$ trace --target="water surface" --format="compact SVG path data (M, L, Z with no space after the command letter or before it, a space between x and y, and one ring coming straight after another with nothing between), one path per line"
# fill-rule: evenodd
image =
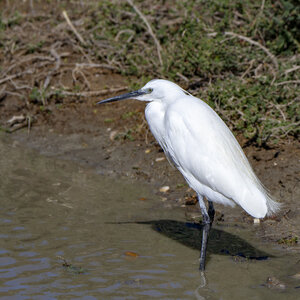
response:
M1 299L191 299L298 299L300 292L300 281L288 276L300 272L299 257L271 248L266 244L260 244L254 233L241 227L214 226L209 243L206 277L202 277L198 270L198 262L201 231L197 226L185 222L183 209L164 209L160 200L146 184L113 178L106 178L70 162L45 157L24 149L4 135L0 135L0 201L1 205L0 220L0 293ZM287 285L286 289L269 289L264 284L268 276L275 276ZM246 260L243 256L252 258Z

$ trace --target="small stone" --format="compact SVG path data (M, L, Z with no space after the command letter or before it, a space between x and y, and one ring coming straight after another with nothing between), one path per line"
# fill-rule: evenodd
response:
M300 280L300 272L298 273L297 273L291 276L292 278Z
M165 159L165 157L159 157L154 160L157 162L164 161Z
M113 132L112 130L109 136L109 137L112 142L115 138L118 132L119 131L115 130Z
M255 224L260 224L260 219L256 218L255 217L253 221L254 223Z
M168 186L164 186L160 188L159 191L163 193L165 193L169 191L170 187Z
M198 200L197 196L193 195L195 196L185 197L185 205L195 205L198 201Z
M151 151L151 149L146 149L145 152L147 154L149 154Z
M276 277L268 277L266 281L266 285L268 288L275 289L273 288L278 289L285 289L286 287L286 285L278 280Z

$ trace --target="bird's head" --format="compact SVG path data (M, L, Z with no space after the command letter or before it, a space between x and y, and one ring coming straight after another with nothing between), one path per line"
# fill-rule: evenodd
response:
M184 95L190 95L190 94L174 83L167 80L159 79L155 79L148 82L145 86L138 90L117 96L106 99L99 102L96 104L101 104L105 103L112 102L129 99L135 99L141 101L153 101L170 102L174 100L178 97Z

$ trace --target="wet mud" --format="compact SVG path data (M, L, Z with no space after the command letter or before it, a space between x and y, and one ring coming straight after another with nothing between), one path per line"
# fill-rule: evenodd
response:
M130 111L143 110L144 104L131 102L113 105L108 105L104 108L97 108L97 113L93 112L94 107L81 107L79 116L79 110L75 112L69 109L65 112L59 111L53 115L51 124L35 127L28 134L26 129L13 133L13 138L20 143L35 149L44 154L78 162L78 163L92 167L99 174L136 179L140 184L150 186L160 198L165 208L180 207L189 220L198 220L202 217L195 202L195 194L187 185L181 174L168 163L161 149L147 129L145 129L146 134L139 137L133 141L123 136L115 138L118 133L125 131L127 126L126 121L119 116ZM216 205L217 215L217 222L223 222L232 223L239 222L252 227L259 237L264 240L294 251L298 251L297 238L300 234L300 214L298 204L300 195L299 176L299 164L300 150L296 141L289 144L285 144L269 149L250 147L245 147L244 150L256 173L266 187L277 200L282 203L282 208L278 215L262 220L260 224L253 224L253 218L249 216L238 207L234 209L220 205ZM106 117L115 119L117 123L107 125L104 121ZM168 192L160 192L161 187L169 187ZM64 118L63 126L60 124ZM186 205L191 203L195 205Z
M152 297L163 299L208 299L212 298L233 299L250 298L297 299L299 288L299 256L258 238L256 232L252 230L252 224L233 222L216 222L212 228L208 248L207 266L205 276L198 271L201 240L201 226L191 221L187 221L182 207L168 207L156 193L151 184L144 184L140 181L115 174L111 176L96 174L94 168L55 157L41 155L33 149L27 149L17 141L0 134L0 165L2 173L0 195L1 203L0 224L1 250L0 254L1 276L1 295L6 299L119 299L145 299Z

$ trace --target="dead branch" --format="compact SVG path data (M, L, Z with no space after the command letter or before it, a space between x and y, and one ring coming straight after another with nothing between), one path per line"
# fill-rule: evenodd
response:
M82 72L80 68L76 67L78 66L76 65L75 69L72 70L72 76L74 83L77 82L76 74L79 73L82 77L88 89L91 89L91 85L90 83L83 72Z
M274 85L279 86L289 84L300 84L300 80L292 80L288 81L285 81L277 83Z
M23 122L26 118L24 115L17 115L19 116L14 116L10 118L7 122L7 123L11 128L14 124Z
M10 82L13 86L14 86L15 90L27 89L31 90L33 88L28 85L24 85L20 86L11 79Z
M255 78L259 78L260 77L259 73L261 70L263 66L261 63L255 68L254 72Z
M128 87L120 87L118 88L106 89L95 91L91 91L75 92L63 91L59 91L60 94L66 96L86 97L100 96L112 93L120 92L128 89ZM56 91L54 91L50 93L47 95L50 96L56 94Z
M51 55L56 59L56 63L54 68L49 72L45 80L43 87L45 89L47 88L55 72L60 68L61 62L61 58L59 54L56 51L54 47L53 46L50 50Z
M255 61L253 58L249 63L249 67L247 69L242 75L240 78L243 79L247 74L248 76L248 74L251 70Z
M129 44L132 39L135 33L133 30L129 29L125 29L120 31L119 31L116 36L115 39L115 41L118 41L120 36L125 33L129 33L130 35L130 36L127 41L127 44L128 42Z
M286 75L299 69L300 69L300 66L295 66L291 68L286 70L284 73Z
M6 85L4 85L0 91L0 95L4 93L6 88Z
M179 72L177 72L176 75L183 80L188 83L189 81L189 79L185 76Z
M93 63L89 56L84 52L83 48L78 45L79 44L74 44L73 46L79 50L82 54L88 61L89 63Z
M117 68L113 66L111 66L107 64L103 64L89 63L76 63L76 67L81 68L99 68L113 70L117 70Z
M138 8L138 7L135 6L132 0L127 0L127 3L133 8L143 21L146 25L149 33L153 39L156 45L157 51L158 56L161 67L163 65L162 56L161 58L161 53L162 49L160 44L153 31L149 23L146 18Z
M69 18L67 12L64 10L62 13L62 14L65 19L67 23L70 27L71 29L78 39L83 45L87 45L87 43L85 41L76 29Z
M0 91L0 102L5 99L6 95L7 95L6 90L6 85L4 85L2 89Z
M278 136L280 137L284 137L288 135L288 133L298 126L300 125L300 121L297 122L283 126L276 127L271 130L273 132L270 134L274 135L276 133L281 131L285 133L282 134Z
M27 116L21 115L17 115L19 116L14 116L6 122L10 128L6 128L7 132L11 133L27 126L28 128L28 134L29 132L31 127L32 121L32 117L28 115Z
M259 43L247 37L237 34L233 32L226 32L223 34L231 36L236 37L249 43L258 47L266 53L272 61L275 67L275 68L277 72L279 65L278 67L278 62L275 56L265 47Z
M282 117L285 122L287 119L284 113L281 109L279 105L273 104L275 103L270 102L270 104L271 106L276 108L278 110Z
M47 56L33 55L35 56L30 56L23 59L17 63L13 64L8 68L5 70L4 75L9 73L10 71L19 66L27 62L29 62L33 60L41 60L54 61L54 58L50 57L51 56Z
M33 72L34 71L30 69L28 70L14 74L6 77L2 79L0 79L0 84L4 84L3 83L19 77L25 74L32 74Z
M255 24L255 28L254 35L255 35L260 21L261 17L262 16L265 4L265 0L262 0L262 1L261 5L260 10L254 22Z

